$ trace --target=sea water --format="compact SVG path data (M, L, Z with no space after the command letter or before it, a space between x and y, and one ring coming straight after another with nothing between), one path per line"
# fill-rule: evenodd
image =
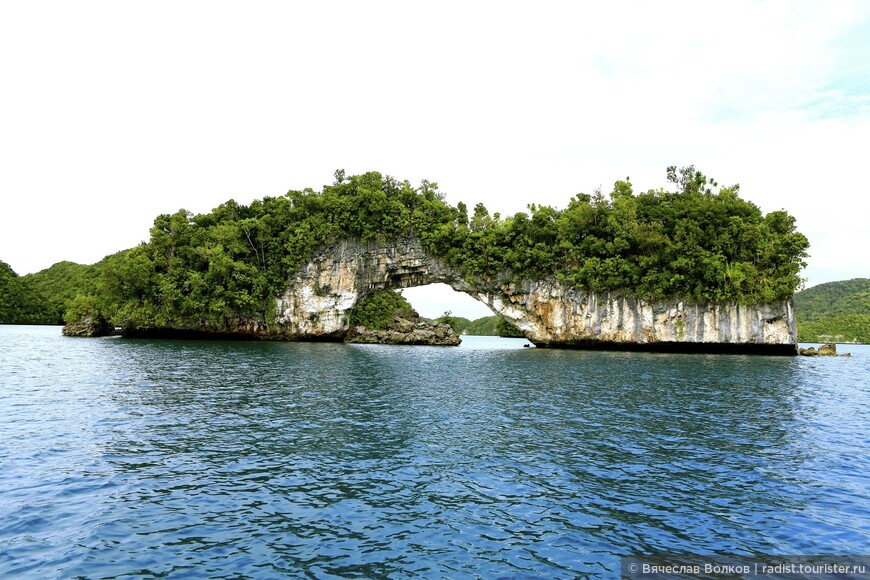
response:
M189 577L451 577L618 577L620 556L671 553L716 554L870 554L870 346L839 346L852 358L824 358L626 353L523 348L525 340L465 336L460 348L301 343L64 338L57 327L0 326L0 576L46 578Z

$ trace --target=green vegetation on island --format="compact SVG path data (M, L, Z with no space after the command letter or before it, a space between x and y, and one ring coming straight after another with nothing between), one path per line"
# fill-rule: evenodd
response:
M372 330L383 330L389 327L396 318L411 320L417 319L419 315L401 293L391 289L387 289L376 293L360 302L350 311L349 322L351 327L360 325ZM511 324L497 315L482 318L472 321L463 317L453 316L449 311L432 322L449 324L457 334L498 336L509 337L523 337L522 333Z
M94 296L97 290L101 264L91 265L82 265L67 261L63 261L55 264L50 267L35 274L24 276L32 282L34 288L42 295L46 297L48 307L54 324L63 322L66 310L73 302L77 296Z
M433 320L435 322L446 324L452 327L457 334L468 334L467 328L473 322L465 317L453 316L451 311L446 311L443 315Z
M77 297L89 296L94 304L93 308L97 311L96 300L102 268L102 262L94 265L80 265L65 260L37 273L19 276L6 264L0 261L0 323L29 324L63 324L66 311L73 303Z
M870 343L870 278L857 278L849 280L821 284L794 294L794 302L798 325L798 337L801 342L845 342Z
M494 315L473 320L463 317L453 316L449 311L437 320L442 321L447 321L459 334L497 336L495 320L500 317Z
M70 308L77 295L93 297L76 303L100 314L113 324L128 327L226 327L232 320L253 319L269 324L274 318L275 298L284 291L288 278L318 249L344 236L382 242L409 235L418 238L426 250L460 269L468 281L486 283L498 280L553 279L568 286L601 292L622 291L647 299L680 298L696 302L765 303L790 297L799 285L808 243L785 210L765 214L755 205L738 197L739 186L722 187L692 167L666 171L674 191L652 190L636 194L628 179L617 181L608 196L599 191L574 196L564 209L529 204L527 210L505 218L478 204L471 210L462 202L449 206L435 184L424 180L418 187L375 172L350 177L337 170L334 183L317 191L307 189L242 205L230 200L206 214L194 215L184 209L156 217L147 242L105 258L84 276L70 263L55 265L58 284L38 286L51 294L48 309Z
M462 317L452 316L451 312L446 312L443 316L436 319L436 321L450 324L457 333L469 335L494 336L509 337L524 337L523 333L508 321L499 316L495 315L472 320Z
M13 324L50 324L59 322L52 314L48 299L43 295L30 279L18 276L6 262L0 262L0 323Z
M372 330L384 330L392 323L395 318L416 319L418 315L409 302L398 292L388 289L376 293L360 302L350 311L348 319L351 327L360 325Z

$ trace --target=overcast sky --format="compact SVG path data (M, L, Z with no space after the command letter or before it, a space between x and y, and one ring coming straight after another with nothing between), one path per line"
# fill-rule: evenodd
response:
M87 264L146 239L154 216L181 208L204 213L230 198L245 203L259 197L330 183L335 168L352 174L374 170L416 183L425 178L438 183L450 202L484 203L491 212L514 213L532 202L564 207L573 194L611 188L614 181L629 176L638 191L666 186L665 167L691 164L724 184L740 183L742 196L768 211L788 209L811 242L807 284L870 276L870 181L870 1L688 2L202 2L30 1L0 3L0 258L20 274L36 272L64 259ZM479 314L424 293L412 302L423 313Z

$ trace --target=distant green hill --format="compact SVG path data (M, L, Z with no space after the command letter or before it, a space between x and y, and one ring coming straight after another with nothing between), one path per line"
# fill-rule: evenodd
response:
M449 311L444 315L435 319L425 319L448 324L453 328L455 332L466 335L490 336L511 337L524 337L524 334L510 323L496 315L470 320L463 317L453 316Z
M469 335L480 335L497 336L498 334L498 329L497 328L499 317L494 315L493 316L483 317L470 322L464 332Z
M799 340L803 342L847 342L870 343L870 278L857 278L849 280L821 284L795 294L794 300L798 329Z
M63 314L77 295L95 295L101 264L83 265L65 261L57 263L50 267L37 273L18 276L7 263L0 262L0 323L19 324L63 324Z
M55 322L46 297L36 288L31 279L18 276L6 262L0 261L0 323L13 324L43 324Z
M43 296L48 300L46 305L52 319L49 323L62 324L65 311L77 295L90 295L95 294L100 274L101 263L90 265L83 265L68 261L61 261L46 269L36 273L22 276Z
M449 323L461 334L509 337L521 337L525 336L515 326L498 316L494 315L492 316L484 317L471 321L465 318L457 317L450 317ZM439 321L445 321L443 316Z

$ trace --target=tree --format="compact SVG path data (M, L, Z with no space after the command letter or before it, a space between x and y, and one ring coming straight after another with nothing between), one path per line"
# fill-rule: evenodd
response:
M242 205L231 199L208 213L193 215L184 210L157 216L148 242L105 259L85 281L75 282L52 307L58 311L78 294L98 296L100 307L115 324L195 326L209 324L220 329L239 317L267 322L288 279L321 247L343 237L384 243L406 236L417 237L428 254L441 257L473 284L498 284L534 279L551 279L569 287L601 292L620 291L651 300L677 297L688 301L760 303L789 298L799 285L808 247L808 239L797 231L794 218L783 211L764 215L757 206L739 198L739 186L722 187L693 167L670 166L666 175L676 190L636 192L629 179L616 181L608 197L599 189L591 194L576 194L564 209L534 204L505 219L478 202L470 213L466 204L448 205L435 183L423 180L419 186L374 172L350 176L337 169L334 182L318 191L307 189Z

